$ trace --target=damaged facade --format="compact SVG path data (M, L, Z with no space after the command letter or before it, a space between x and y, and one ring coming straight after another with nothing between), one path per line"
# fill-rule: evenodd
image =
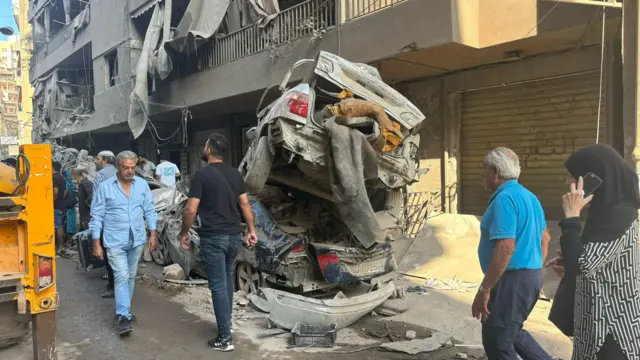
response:
M92 0L31 0L29 17L34 29L34 48L30 75L37 92L34 98L34 139L55 139L72 147L89 149L92 155L105 148L117 152L127 148L146 155L155 163L159 151L178 166L186 179L201 167L199 152L208 134L215 130L230 138L231 148L226 160L239 167L252 142L246 131L258 125L258 112L282 95L276 90L282 83L291 90L310 74L307 67L293 67L301 59L317 59L321 51L376 68L382 80L410 100L426 118L416 133L420 138L416 155L420 161L420 178L409 190L435 194L436 211L479 214L489 195L482 188L479 169L483 156L493 146L509 146L522 156L524 185L539 194L548 217L558 217L560 212L555 200L564 188L564 173L561 164L576 149L595 140L598 125L600 139L630 156L633 140L625 137L634 124L623 124L619 113L621 75L620 66L620 9L606 11L605 42L601 47L601 8L574 4L556 4L531 0L399 0L387 1L365 0ZM602 89L600 93L600 49L605 51ZM393 26L398 18L403 19L403 27Z

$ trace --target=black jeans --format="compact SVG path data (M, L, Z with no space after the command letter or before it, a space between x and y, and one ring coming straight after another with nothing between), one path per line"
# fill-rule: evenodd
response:
M231 334L232 315L233 303L233 265L236 257L242 245L242 238L240 234L235 235L219 235L211 236L201 235L200 240L200 254L207 276L210 290L211 290L213 303L218 329L218 335L223 338L228 338Z
M598 360L627 360L627 357L622 350L622 349L611 335L608 335L605 340L603 345L598 352L596 356Z
M492 290L488 308L490 315L482 324L482 338L485 351L489 360L518 360L518 355L524 360L548 360L552 359L523 327L524 323L533 309L538 299L542 285L542 270L516 270L505 272L497 284Z

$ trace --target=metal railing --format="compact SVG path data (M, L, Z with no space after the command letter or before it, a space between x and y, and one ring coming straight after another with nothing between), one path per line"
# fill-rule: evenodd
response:
M343 1L343 11L344 12L342 21L346 22L347 21L352 20L389 7L390 7L407 0L340 0Z
M404 226L406 236L410 238L415 238L420 232L429 218L440 211L437 205L439 201L440 193L439 191L428 191L424 192L411 192L404 194L404 209L400 221Z
M214 37L199 48L197 54L185 55L178 63L172 74L171 79L184 77L194 73L219 66L293 41L304 37L320 35L323 30L336 25L336 4L336 0L308 0L285 10L281 12L264 27L260 28L254 24L225 35Z

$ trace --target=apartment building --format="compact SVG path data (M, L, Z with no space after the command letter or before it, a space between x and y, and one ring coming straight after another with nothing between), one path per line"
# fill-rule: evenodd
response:
M621 13L620 8L528 0L50 0L30 1L29 20L33 27L34 51L29 75L34 88L34 140L53 139L75 147L119 151L129 147L152 158L162 151L189 176L201 166L199 152L208 134L216 130L231 139L230 163L239 164L248 143L244 132L256 124L256 108L265 89L281 82L291 67L300 59L314 59L321 50L376 67L383 79L413 101L428 116L421 130L421 165L430 170L413 189L417 191L440 191L442 211L481 214L489 196L481 184L480 169L485 152L496 146L509 146L521 155L523 164L522 182L539 195L550 219L560 216L558 196L564 192L566 175L562 162L575 150L598 139L630 155L620 114L621 90ZM289 81L300 81L312 68L297 67ZM277 96L277 89L271 88L266 98Z
M31 31L31 27L27 16L29 4L29 0L13 0L12 3L14 14L19 33L16 37L16 43L19 59L17 74L17 80L20 91L20 104L18 114L18 119L22 130L18 139L18 144L27 144L31 143L32 133L32 119L33 89L30 83L29 70L29 62L33 49L33 45Z
M22 138L23 125L19 121L19 112L21 112L21 99L20 74L19 69L20 65L19 44L16 36L10 36L7 41L0 41L0 89L2 108L0 115L0 152L5 156L17 153L18 138Z

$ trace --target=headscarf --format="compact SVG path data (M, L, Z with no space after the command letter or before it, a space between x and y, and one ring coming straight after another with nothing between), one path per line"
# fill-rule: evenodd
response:
M587 146L577 151L565 162L565 166L571 175L577 179L591 172L601 178L604 182L594 191L582 237L583 242L606 242L615 240L627 230L631 224L638 216L638 209L640 209L640 194L637 174L614 149L607 145L596 144Z

